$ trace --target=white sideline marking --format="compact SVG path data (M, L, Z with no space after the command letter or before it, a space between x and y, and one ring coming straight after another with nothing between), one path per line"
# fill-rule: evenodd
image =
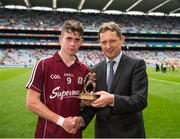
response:
M152 78L148 78L151 80L155 80L161 82L163 82L171 84L175 84L179 85L180 83L173 82L169 81L161 80Z

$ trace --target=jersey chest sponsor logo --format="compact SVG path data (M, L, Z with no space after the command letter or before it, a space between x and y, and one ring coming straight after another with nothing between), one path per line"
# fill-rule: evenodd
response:
M58 74L52 74L51 73L50 78L54 80L58 80L61 79L60 75Z
M55 88L52 90L52 94L48 97L51 99L57 98L63 100L63 98L68 98L75 97L79 96L80 91L78 90L74 90L60 91L60 87L59 86Z

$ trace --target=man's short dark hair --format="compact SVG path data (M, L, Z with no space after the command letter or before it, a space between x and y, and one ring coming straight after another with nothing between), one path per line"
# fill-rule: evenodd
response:
M103 22L99 29L99 33L98 36L100 39L100 34L105 32L109 30L114 32L114 30L117 34L117 36L121 36L122 34L121 27L122 26L114 22L105 22L104 24Z
M80 21L72 20L69 20L65 21L65 22L62 27L61 32L62 35L64 31L65 33L67 31L68 33L69 30L73 32L77 32L79 35L80 36L84 35L83 34L83 27L82 23L78 22Z

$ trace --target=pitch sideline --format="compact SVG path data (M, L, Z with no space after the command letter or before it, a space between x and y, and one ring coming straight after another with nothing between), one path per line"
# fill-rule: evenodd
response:
M180 83L173 82L169 81L161 80L152 78L148 78L148 79L157 81L167 83L171 84L175 84L179 85Z

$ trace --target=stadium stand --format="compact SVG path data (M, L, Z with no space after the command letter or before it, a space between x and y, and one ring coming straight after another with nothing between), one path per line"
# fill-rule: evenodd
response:
M84 24L85 28L84 39L84 43L81 50L77 54L81 61L85 62L88 66L92 66L104 58L101 53L98 41L98 28L101 23L107 21L114 21L121 24L123 28L123 33L126 37L126 42L123 48L126 53L133 56L137 57L144 58L148 66L154 66L157 62L161 63L163 61L175 61L176 63L180 63L179 61L180 39L180 21L178 17L169 17L165 16L161 17L151 16L117 15L93 14L77 13L55 12L36 11L18 10L0 9L0 53L1 55L0 60L1 66L26 66L24 65L30 66L34 65L38 60L47 56L51 54L60 47L58 36L61 32L60 27L65 20L70 19L75 19L79 20Z

